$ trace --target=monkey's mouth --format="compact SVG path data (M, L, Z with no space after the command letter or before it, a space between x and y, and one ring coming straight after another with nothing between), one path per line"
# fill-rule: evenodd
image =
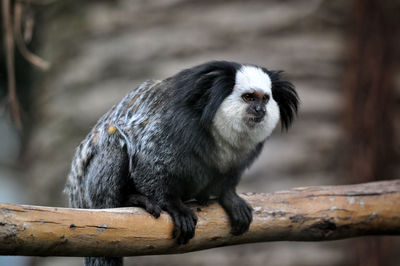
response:
M261 116L250 116L249 115L248 120L251 124L255 124L259 123L263 121L265 116L263 115Z

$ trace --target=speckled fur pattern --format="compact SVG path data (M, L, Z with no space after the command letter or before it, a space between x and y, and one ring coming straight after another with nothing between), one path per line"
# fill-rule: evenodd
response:
M236 194L235 189L242 173L260 153L264 142L270 134L280 118L284 129L288 127L297 111L298 97L291 83L281 80L280 73L253 66L224 61L213 61L182 71L171 77L161 81L147 81L129 93L99 120L88 135L77 148L65 190L69 197L71 207L82 208L108 208L124 206L141 206L158 218L162 209L170 214L175 224L173 235L181 245L187 243L194 235L197 217L183 202L187 200L196 199L205 205L210 196L215 196L229 215L233 234L241 234L247 231L252 219L252 208ZM272 95L267 107L267 112L262 122L250 125L246 121L246 110L240 96L241 91L254 89L253 85ZM111 265L108 259L86 259L86 265ZM246 81L238 81L238 73L247 69Z

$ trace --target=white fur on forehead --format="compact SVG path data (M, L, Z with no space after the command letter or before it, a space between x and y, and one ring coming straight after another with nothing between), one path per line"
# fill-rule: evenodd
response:
M254 66L243 65L237 72L236 74L234 91L243 92L251 91L260 90L267 94L271 94L271 80L269 77L261 68Z

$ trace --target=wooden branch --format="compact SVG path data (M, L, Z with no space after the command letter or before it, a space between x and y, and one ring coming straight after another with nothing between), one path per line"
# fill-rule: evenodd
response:
M0 255L68 256L129 256L155 254L181 253L222 246L246 243L270 241L318 241L339 239L367 235L400 235L400 180L340 186L304 187L268 194L247 193L242 196L254 207L254 219L249 232L239 236L230 235L229 220L221 207L213 201L209 207L200 207L193 203L191 207L199 217L195 237L186 245L177 245L175 240L171 239L172 221L164 212L159 219L155 219L140 208L126 208L95 210L61 208L6 204L0 204Z

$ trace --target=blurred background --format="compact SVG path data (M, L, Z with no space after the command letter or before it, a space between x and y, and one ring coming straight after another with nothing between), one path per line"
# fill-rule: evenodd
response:
M358 0L284 0L234 1L212 0L135 0L94 1L28 0L20 1L2 0L1 21L2 26L0 60L0 202L53 206L67 206L67 199L62 193L75 148L89 131L99 117L131 90L147 79L163 79L184 68L215 59L228 60L261 65L273 70L284 70L287 78L295 84L301 100L299 117L287 134L276 130L257 161L246 173L238 187L239 191L270 192L300 186L346 184L399 178L400 86L400 1ZM326 242L276 242L227 247L180 255L134 257L125 259L126 265L369 265L400 265L400 239L396 237L362 237L364 238ZM82 258L0 257L0 265L82 265Z

